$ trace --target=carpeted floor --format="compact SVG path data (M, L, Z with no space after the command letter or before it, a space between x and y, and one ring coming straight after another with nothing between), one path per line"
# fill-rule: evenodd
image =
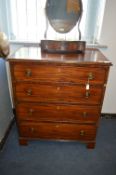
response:
M0 153L0 175L116 175L116 119L101 119L100 127L98 131L97 138L96 148L92 150L88 150L85 145L77 142L70 142L36 141L31 141L27 147L23 146L19 146L17 133L16 126L14 125L5 145L3 149Z

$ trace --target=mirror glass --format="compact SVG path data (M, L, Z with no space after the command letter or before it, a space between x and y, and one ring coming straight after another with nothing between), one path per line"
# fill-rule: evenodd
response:
M55 31L61 33L67 33L72 30L72 28L78 23L76 22L80 23L81 18L82 14L82 1L80 0L47 0L46 5L46 15L49 22Z

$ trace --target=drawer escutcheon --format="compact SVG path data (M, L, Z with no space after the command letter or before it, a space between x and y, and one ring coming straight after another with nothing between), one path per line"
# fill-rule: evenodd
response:
M32 72L31 69L27 69L25 72L25 73L27 77L31 77L32 76Z
M32 90L30 89L27 90L27 95L30 96L32 95Z
M88 75L88 80L93 80L94 78L93 73L91 71Z

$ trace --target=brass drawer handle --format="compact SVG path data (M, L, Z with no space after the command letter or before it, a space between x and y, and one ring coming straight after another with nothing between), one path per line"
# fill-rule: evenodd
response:
M93 73L91 71L88 75L88 80L93 80L94 78Z
M90 92L88 91L86 91L85 97L88 98L90 97Z
M80 136L84 136L85 135L85 131L83 130L80 131Z
M25 73L27 77L31 77L32 75L32 71L29 69L28 68L25 72Z
M27 95L30 96L32 95L32 90L30 89L27 90Z

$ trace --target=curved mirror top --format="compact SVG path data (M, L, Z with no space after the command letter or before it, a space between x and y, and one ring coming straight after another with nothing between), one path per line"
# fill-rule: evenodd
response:
M47 0L46 5L46 15L48 19L49 22L56 32L62 33L66 33L70 31L76 24L76 23L80 21L82 13L82 1L80 0Z

